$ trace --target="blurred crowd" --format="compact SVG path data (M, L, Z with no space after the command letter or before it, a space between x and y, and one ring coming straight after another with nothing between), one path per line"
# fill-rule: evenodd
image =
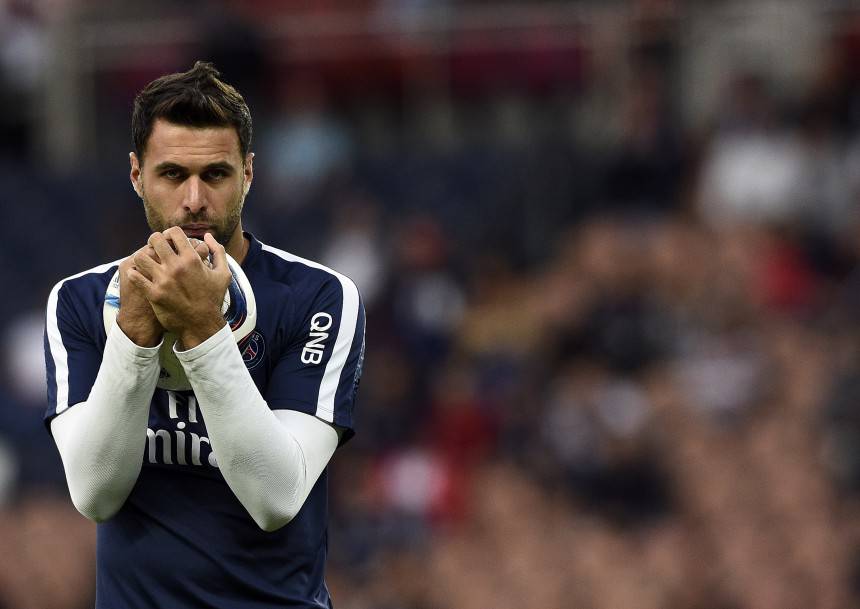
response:
M860 12L840 12L824 22L815 68L787 90L766 66L727 66L705 120L692 121L684 110L693 93L681 77L685 25L666 2L641 2L650 11L613 26L624 40L619 69L606 73L595 48L564 47L563 78L539 61L535 78L476 91L424 90L419 98L339 99L330 82L306 70L254 80L231 65L220 66L228 80L245 79L255 119L256 180L246 207L246 227L264 241L332 266L355 279L366 302L368 351L359 397L357 435L332 461L329 584L339 609L617 609L847 609L860 606L860 146ZM0 396L0 609L80 609L92 603L94 525L77 515L67 498L59 460L41 421L45 393L41 338L46 293L58 278L128 253L147 236L142 212L125 180L124 157L56 174L21 152L29 136L23 122L5 131L0 160L4 221L0 235L4 364ZM120 96L99 136L108 150L128 148L126 98ZM503 54L469 64L482 73L500 72ZM115 92L117 78L102 85Z

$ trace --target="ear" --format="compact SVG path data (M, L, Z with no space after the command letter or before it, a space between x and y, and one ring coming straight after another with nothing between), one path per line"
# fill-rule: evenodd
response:
M141 199L143 198L143 191L141 181L141 169L139 160L135 153L130 151L129 156L131 169L130 170L130 179L134 190Z
M255 155L253 152L249 152L246 156L243 168L244 176L244 194L246 197L250 189L253 179L253 160Z

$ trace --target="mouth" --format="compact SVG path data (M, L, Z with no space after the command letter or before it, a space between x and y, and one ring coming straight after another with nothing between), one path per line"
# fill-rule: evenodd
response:
M196 223L192 224L186 224L181 226L182 229L187 237L192 237L202 240L206 232L212 232L212 227L207 224L201 224Z

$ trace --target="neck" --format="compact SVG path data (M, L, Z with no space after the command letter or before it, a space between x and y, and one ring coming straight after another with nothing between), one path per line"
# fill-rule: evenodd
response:
M243 263L249 248L249 241L244 236L241 221L225 247L226 252L241 265Z

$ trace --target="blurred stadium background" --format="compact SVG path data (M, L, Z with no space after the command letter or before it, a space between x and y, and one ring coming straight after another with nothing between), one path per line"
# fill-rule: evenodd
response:
M44 402L43 311L49 289L59 278L128 253L147 236L143 212L127 181L131 99L149 79L208 58L246 95L255 118L256 180L246 206L246 227L265 241L336 267L355 278L367 301L369 349L359 403L359 435L334 459L329 581L338 609L794 609L860 608L860 5L830 0L497 2L454 0L155 2L122 3L91 0L5 0L0 5L0 300L0 609L81 609L92 604L94 529L69 503L58 456L40 421Z

